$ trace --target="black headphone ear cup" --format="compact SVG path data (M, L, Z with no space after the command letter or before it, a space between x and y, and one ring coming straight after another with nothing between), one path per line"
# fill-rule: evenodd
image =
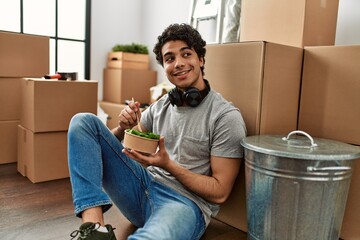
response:
M188 105L192 107L196 107L197 106L201 103L202 99L202 96L199 90L195 88L189 88L183 95L183 99L186 103Z
M174 106L174 105L178 106L182 106L183 102L182 99L182 97L179 93L179 92L177 88L173 88L173 89L169 91L168 96L169 94L169 99L170 103Z

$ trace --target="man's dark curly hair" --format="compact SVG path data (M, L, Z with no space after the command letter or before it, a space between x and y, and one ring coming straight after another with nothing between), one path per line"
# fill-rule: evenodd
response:
M157 62L163 67L163 59L161 50L162 50L163 45L169 41L173 41L180 40L185 42L189 47L194 49L197 54L199 58L203 58L205 64L206 45L206 41L203 40L199 32L191 26L187 24L183 23L181 24L172 24L167 27L159 37L158 35L158 41L154 47L153 52L155 53ZM202 74L204 75L204 67L201 67Z

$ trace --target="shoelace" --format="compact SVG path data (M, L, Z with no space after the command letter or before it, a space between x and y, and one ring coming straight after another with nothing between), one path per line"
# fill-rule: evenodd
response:
M88 237L90 233L97 230L100 226L100 224L97 224L97 228L95 228L96 224L95 224L92 224L87 227L83 229L77 230L75 230L69 235L73 238L69 239L72 240L80 234L79 238L77 239L86 239L87 235Z

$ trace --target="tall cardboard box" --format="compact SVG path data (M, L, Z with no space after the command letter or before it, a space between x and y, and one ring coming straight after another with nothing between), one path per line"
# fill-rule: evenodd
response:
M21 113L21 125L26 128L34 132L42 132L67 131L71 119L76 113L83 112L88 112L97 114L97 102L98 104L97 89L98 85L97 81L80 80L74 81L49 80L45 79L35 79L27 78L22 80Z
M5 77L0 77L0 164L16 162L17 160L17 126L20 122L20 114L21 82L21 78Z
M34 35L0 32L0 77L42 77L49 72L49 46L50 42L49 37L39 36Z
M304 131L315 137L331 139L356 145L360 145L360 109L359 105L360 99L360 70L359 66L360 58L360 45L350 45L346 46L339 46L305 47L304 64L299 115L299 129ZM341 233L342 239L359 239L360 235L359 223L360 221L360 160L355 160L355 164Z
M124 104L126 100L130 100L133 98L141 103L149 103L151 98L150 95L150 88L156 85L157 77L157 72L150 70L121 69L115 69L105 68L103 74L104 74L103 83L103 100L107 102L117 103Z
M149 62L149 55L147 54L143 54L124 52L108 52L107 68L133 69L139 69L148 70L150 65Z
M240 41L268 41L298 47L311 46L334 45L335 41L339 0L298 0L294 1L284 0L242 0L240 28Z
M17 160L17 127L20 122L19 120L13 120L11 121L0 121L0 164L11 163L16 162Z
M302 84L299 117L299 129L307 132L314 137L319 137L337 140L351 144L360 145L360 129L359 125L360 119L360 109L359 105L360 99L360 70L359 66L360 58L360 45L355 45L351 46L336 46L306 47L305 51L303 77Z
M241 110L248 131L248 135L265 134L286 134L296 129L297 125L299 98L300 92L300 84L302 69L303 49L274 43L264 42L244 42L242 43L220 44L209 44L207 48L205 74L205 78L209 80L211 88L217 91Z
M241 42L243 43L221 44L211 44L207 46L205 78L209 80L211 88L218 92L240 109L248 130L248 135L269 134L275 134L286 135L290 132L297 129L298 108L299 100L303 53L303 49L295 47L266 42ZM244 163L241 170L229 199L221 206L221 210L216 218L243 231L247 231L246 201L245 190Z
M20 120L20 111L21 103L20 105L21 93L21 78L0 77L0 121L9 120Z
M36 133L18 124L18 145L17 152L18 150L17 168L20 173L28 178L31 182L35 183L58 179L69 177L69 173L67 159L67 131L56 132Z

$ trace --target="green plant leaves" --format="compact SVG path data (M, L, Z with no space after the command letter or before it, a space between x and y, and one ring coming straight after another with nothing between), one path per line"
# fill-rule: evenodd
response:
M145 137L146 138L159 140L160 139L160 135L150 132L142 132L132 129L127 130L128 133L142 137Z
M115 45L112 49L113 52L126 52L135 53L144 54L148 54L148 50L147 46L140 44L133 43L131 44L119 44Z

